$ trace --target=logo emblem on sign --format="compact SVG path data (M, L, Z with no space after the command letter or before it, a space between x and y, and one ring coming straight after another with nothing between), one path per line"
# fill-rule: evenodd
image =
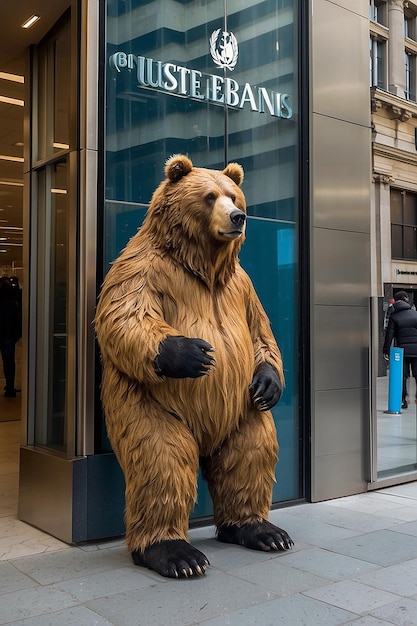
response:
M238 59L238 44L236 38L233 33L217 29L212 34L210 38L210 50L211 56L216 66L220 68L226 68L232 71L235 67Z

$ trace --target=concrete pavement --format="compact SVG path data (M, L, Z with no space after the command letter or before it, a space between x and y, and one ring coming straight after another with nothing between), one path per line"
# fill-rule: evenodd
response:
M194 529L190 532L191 542L208 556L211 566L205 577L187 580L170 580L133 565L122 540L62 549L41 554L0 561L0 624L18 626L109 626L164 626L168 624L218 626L258 625L263 626L334 626L345 624L372 626L387 624L398 626L417 625L417 482L316 504L307 503L271 512L271 520L288 531L296 543L290 552L264 553L216 542L213 527Z

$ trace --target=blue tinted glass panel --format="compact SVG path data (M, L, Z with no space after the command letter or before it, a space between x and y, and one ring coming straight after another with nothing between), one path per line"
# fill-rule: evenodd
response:
M251 277L269 317L284 357L286 384L284 395L274 412L280 444L280 460L277 471L278 483L274 490L274 503L298 498L303 494L300 482L298 371L298 247L298 68L297 45L298 20L296 0L269 0L244 3L239 0L215 0L209 3L126 0L107 0L106 199L104 221L104 271L141 224L153 192L162 179L165 162L174 153L186 153L198 167L221 169L230 161L240 162L245 170L244 190L249 215L247 237L241 253L242 264ZM211 501L200 475L198 501L193 517L211 515Z
M276 502L300 498L299 473L301 462L299 454L298 377L298 334L299 318L298 297L297 230L295 224L256 218L249 218L247 228L247 238L240 255L242 266L250 274L256 290L270 320L272 329L281 351L284 363L285 389L280 401L273 410L280 445L279 460L276 471L277 482L274 487L273 500Z

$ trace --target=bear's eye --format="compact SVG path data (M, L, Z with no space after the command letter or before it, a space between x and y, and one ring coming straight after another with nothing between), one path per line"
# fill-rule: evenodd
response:
M235 195L231 195L231 199L234 204L236 200L236 196Z
M206 197L206 201L212 203L210 202L214 202L216 198L216 196L213 192L209 192Z

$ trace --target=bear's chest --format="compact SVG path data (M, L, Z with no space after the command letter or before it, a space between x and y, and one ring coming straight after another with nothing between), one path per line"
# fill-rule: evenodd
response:
M211 292L207 289L198 285L193 280L183 289L178 289L176 293L170 293L163 298L163 311L165 321L180 333L188 337L199 337L209 342L218 350L221 345L233 350L236 348L247 352L246 345L251 344L249 327L247 321L246 304L244 296L239 290L232 285L217 291Z

